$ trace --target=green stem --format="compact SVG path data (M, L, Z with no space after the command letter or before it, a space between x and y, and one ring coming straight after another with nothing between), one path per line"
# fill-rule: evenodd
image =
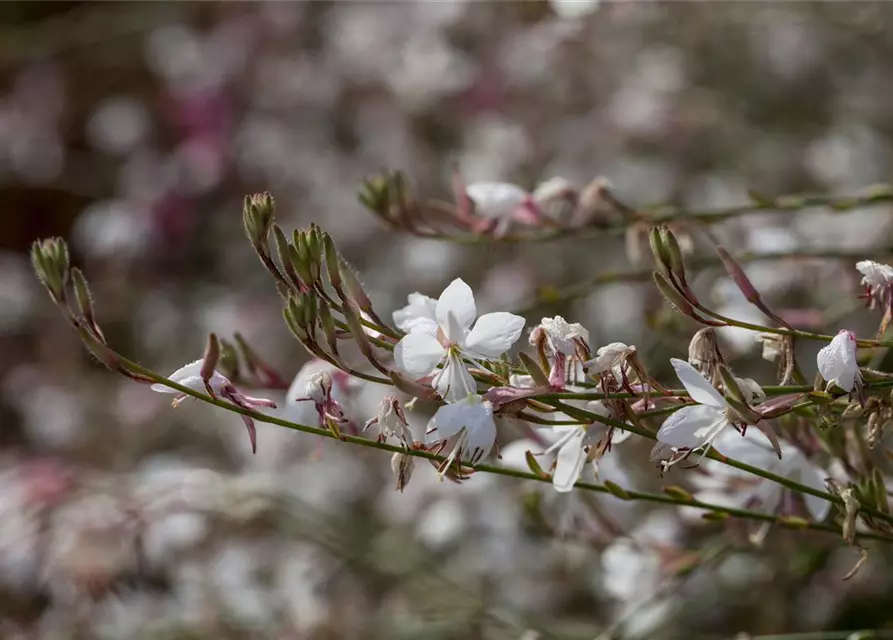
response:
M794 481L787 478L725 456L715 450L711 449L706 456L708 458L776 483L794 491L807 494L824 499L837 505L843 505L843 500L831 494ZM552 401L548 404L571 417L597 422L636 434L651 440L656 440L656 434L629 424L601 416L592 412L570 406L559 401ZM893 524L893 516L868 505L862 504L860 510L878 519Z
M121 356L121 363L134 372L186 395L231 412L247 416L256 420L331 439L339 439L348 443L392 453L401 453L439 463L445 460L445 456L418 449L407 450L400 446L344 434L338 437L328 430L292 422L256 411L240 407L221 399L211 397L174 382ZM685 500L669 495L624 490L624 499L628 499L663 504L694 507L735 517L773 523L781 522L778 517L770 514L707 503L695 499ZM527 472L489 464L464 465L474 471L546 483L550 483L552 479ZM607 486L584 482L577 482L575 487L582 490L618 496ZM812 530L840 534L839 528L832 525L807 521L801 526ZM893 538L876 534L861 533L859 537L893 543Z
M508 235L499 238L470 234L443 235L438 233L425 234L430 237L462 244L489 244L498 243L511 244L555 241L566 238L585 239L601 236L623 234L631 223L657 224L686 221L694 221L706 225L712 225L731 219L755 213L794 213L813 209L817 211L828 209L843 212L865 207L885 205L893 202L893 186L878 185L865 193L853 196L795 195L782 196L763 202L757 202L722 208L691 210L663 206L639 208L643 215L622 224L605 227L563 227L558 229L535 233Z

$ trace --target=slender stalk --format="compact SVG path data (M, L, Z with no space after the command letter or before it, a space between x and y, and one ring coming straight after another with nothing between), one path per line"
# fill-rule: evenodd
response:
M652 268L638 270L605 272L566 287L541 292L537 298L514 312L520 315L528 314L544 306L562 304L581 298L600 286L617 283L646 282L652 281ZM820 259L828 260L855 261L873 257L880 259L893 254L893 248L886 246L857 251L827 250L804 250L793 252L767 252L763 253L745 252L736 255L736 260L743 264L774 261ZM723 265L719 257L708 257L692 258L687 261L691 268L700 269Z
M231 412L247 416L257 421L264 422L331 439L338 439L351 444L393 453L402 453L439 463L444 461L447 457L424 450L414 449L407 450L400 446L345 434L338 437L328 430L295 423L259 412L237 406L218 398L214 398L181 385L161 376L155 372L125 358L121 357L121 363L134 372L186 395ZM775 515L703 502L695 499L685 500L669 495L624 490L624 499L698 508L735 517L773 523L783 522ZM489 464L464 465L473 471L546 483L550 483L552 479L527 472ZM595 483L577 482L575 488L587 491L617 495L612 489ZM805 521L800 526L807 529L839 534L839 527L827 524ZM893 538L877 534L860 533L861 538L893 543Z
M787 195L761 202L754 202L730 207L695 210L669 207L654 207L640 208L641 215L631 220L632 223L656 224L676 222L693 221L705 225L712 225L749 214L792 213L830 209L839 212L893 203L893 186L879 185L864 193L852 196L810 195ZM556 241L567 238L586 239L601 236L623 234L630 225L630 220L622 224L607 226L563 227L557 229L532 233L521 233L495 238L489 235L425 233L419 235L462 244L491 244L496 243L513 244Z

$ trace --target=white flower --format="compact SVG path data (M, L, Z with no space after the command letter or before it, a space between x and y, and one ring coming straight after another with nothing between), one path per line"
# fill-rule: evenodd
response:
M780 460L773 449L748 433L744 436L730 430L725 432L714 441L714 446L724 454L740 461L821 491L825 491L824 480L829 474L809 461L799 449L786 442L780 443L783 456ZM710 460L706 462L705 469L710 475L699 475L694 478L695 483L711 495L720 494L728 498L727 503L731 506L744 506L749 503L758 502L765 511L776 513L780 510L786 488L778 483L760 478L739 469ZM826 517L830 509L831 503L819 497L804 494L803 498L808 511L815 520L820 521Z
M635 354L636 350L636 346L629 346L623 343L615 342L604 346L598 349L596 357L583 364L589 375L595 376L612 370L615 377L618 381L623 381L622 369L625 362L628 357Z
M543 318L538 328L542 329L549 345L553 352L561 353L568 356L572 356L576 354L575 345L577 340L588 342L590 333L579 323L568 323L561 315L553 318ZM531 335L531 344L534 345L534 331Z
M270 400L263 398L256 398L247 396L238 391L230 381L216 370L212 372L206 386L201 374L204 360L200 359L182 367L170 375L168 379L194 391L207 392L209 387L213 393L244 409L258 410L262 408L271 409L276 409L277 405ZM257 442L256 435L256 427L252 418L243 414L239 414L248 432L253 454L256 453ZM173 393L178 394L173 401L174 407L189 396L162 384L158 383L151 386L151 390L162 393Z
M405 332L410 333L417 330L425 331L435 336L437 332L437 324L435 313L437 300L416 292L408 295L408 305L393 312L393 319L396 326Z
M686 406L675 412L664 421L657 434L657 441L678 450L691 451L710 446L714 440L731 422L729 418L730 406L723 396L695 369L687 362L677 359L670 359L679 379L697 405Z
M566 179L559 177L554 177L546 180L538 185L532 194L534 200L541 205L550 201L573 196L576 192L574 185Z
M856 356L856 337L851 331L841 330L832 340L830 344L818 351L817 362L819 371L824 379L848 392L852 391L861 377Z
M487 457L494 446L496 435L496 427L491 403L476 394L467 394L465 398L456 402L440 407L429 422L426 438L426 444L442 442L454 436L458 436L452 452L443 468L447 469L455 458L473 464Z
M560 493L570 492L582 473L584 465L589 458L591 448L609 436L611 428L607 425L599 422L594 422L588 426L553 427L553 431L563 435L543 453L558 452L554 471L552 475L552 483L556 491ZM586 404L586 409L591 412L603 417L609 417L609 411L601 402L593 401ZM613 434L613 443L621 443L629 437L630 432L620 431Z
M475 213L481 217L491 219L511 218L516 212L525 202L529 196L524 189L514 184L501 182L475 182L466 186L466 195L475 203Z
M205 384L201 376L201 371L203 364L203 360L199 359L182 367L167 377L171 381L177 383L194 391L202 393L206 392ZM225 386L229 384L229 380L221 374L216 371L214 371L208 383L214 393L220 395ZM160 383L156 383L150 387L152 391L171 394L181 394L177 390L166 386Z
M416 381L437 372L431 384L449 403L460 400L476 390L476 384L462 361L463 356L472 359L495 359L508 350L519 338L525 323L524 319L511 313L501 312L486 314L475 320L477 311L472 290L463 280L455 279L442 293L435 306L435 317L438 329L436 337L427 331L416 330L409 333L395 346L394 356L398 369ZM437 366L443 364L442 369L437 371Z
M412 434L408 426L408 422L397 398L392 395L387 395L381 401L377 415L366 423L364 430L375 424L380 430L379 441L385 441L388 437L393 437L400 441L407 448L411 447L413 441Z
M869 288L877 287L893 286L893 267L869 260L865 260L856 263L856 268L863 276L861 283Z

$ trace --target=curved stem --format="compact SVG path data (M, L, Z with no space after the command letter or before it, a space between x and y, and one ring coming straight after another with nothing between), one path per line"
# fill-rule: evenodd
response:
M792 213L812 210L821 211L827 209L844 212L856 209L893 203L893 185L878 185L861 194L853 196L809 195L792 195L782 196L762 202L754 202L729 207L694 210L662 206L654 207L639 207L642 214L619 225L605 226L563 227L549 231L509 235L496 238L490 235L466 234L445 235L438 233L426 233L425 236L462 244L491 244L495 243L512 244L554 241L567 238L584 239L600 236L623 234L630 225L635 223L654 224L689 221L695 221L704 225L712 225L731 219L755 213Z
M407 450L401 446L344 434L337 436L327 429L298 424L253 410L244 408L190 389L161 376L155 372L125 358L121 357L121 363L134 372L186 395L231 412L247 416L256 420L331 439L339 439L348 443L392 453L401 453L439 463L446 460L445 456L419 449ZM694 507L735 517L774 523L785 522L775 515L708 503L694 499L686 500L674 496L635 491L623 490L623 499L637 500L655 503ZM490 464L462 465L474 471L546 483L551 483L551 477L543 477L532 473ZM615 488L588 482L577 482L575 488L587 491L609 494L619 497ZM839 534L839 528L828 524L806 521L797 525L813 530ZM893 538L877 534L860 533L860 538L877 540L893 543Z

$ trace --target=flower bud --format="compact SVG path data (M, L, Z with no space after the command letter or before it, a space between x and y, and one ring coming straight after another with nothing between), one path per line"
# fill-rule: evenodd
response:
M321 326L330 350L334 355L338 356L337 333L333 317L328 303L321 298L318 302L318 314Z
M289 243L286 234L279 225L274 223L271 228L282 268L292 283L298 283L298 277L295 263L292 258L291 251L292 248Z
M330 283L335 290L341 293L342 279L340 269L340 258L334 243L331 237L328 233L323 233L323 244L327 269Z
M676 237L667 225L661 225L659 228L663 246L668 256L669 265L669 269L681 282L685 282L686 278L685 267L680 247Z
M92 296L87 282L81 270L76 267L71 269L71 276L74 287L75 297L82 316L90 328L102 338L102 335L95 318L92 301Z
M696 319L693 307L687 299L667 280L665 275L656 271L653 274L654 281L660 291L669 302L679 311L683 314Z
M359 201L371 211L385 218L389 218L390 200L389 196L390 186L390 176L384 175L380 176L375 176L364 181L358 195Z
M343 259L341 262L341 273L344 279L348 294L351 298L362 311L369 312L372 310L372 303L365 291L356 273Z
M669 252L664 242L660 226L655 226L650 229L649 236L649 241L656 264L664 275L668 275L672 273L671 264L671 260Z
M243 218L246 232L250 240L255 247L261 246L265 243L267 235L273 220L275 211L275 201L268 192L245 196L243 211Z
M209 383L216 369L220 356L220 346L216 334L212 332L209 335L205 351L203 355L202 364L200 371L200 376L209 392L212 392ZM212 397L215 394L211 393Z
M724 364L724 359L720 351L715 329L706 326L695 333L689 345L688 356L688 362L709 379L715 382L718 375L718 367Z
M393 454L391 461L391 467L396 480L396 484L395 489L402 493L410 480L415 464L414 457L408 454L398 452Z
M69 254L67 245L62 238L51 238L37 241L32 246L32 264L39 279L49 292L53 300L59 305L65 301L65 288L69 279Z

